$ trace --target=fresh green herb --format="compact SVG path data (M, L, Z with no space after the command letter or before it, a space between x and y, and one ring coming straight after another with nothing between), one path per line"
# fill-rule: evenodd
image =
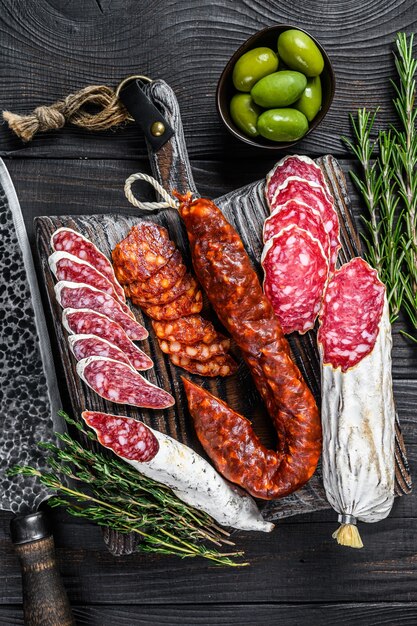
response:
M56 433L61 445L38 444L50 453L48 461L51 471L43 473L33 467L17 466L8 471L10 475L37 476L41 483L58 494L48 501L51 507L63 506L73 516L87 519L101 526L109 527L122 533L134 532L141 538L137 550L187 557L201 556L217 564L231 566L242 566L248 563L234 561L244 553L236 551L225 553L216 550L224 544L233 546L227 531L217 525L209 515L189 506L177 498L169 488L141 474L115 456L109 456L87 449L69 435ZM90 431L85 431L82 425L61 412L66 421L77 428L88 439L95 441L97 437ZM216 547L207 547L211 544Z

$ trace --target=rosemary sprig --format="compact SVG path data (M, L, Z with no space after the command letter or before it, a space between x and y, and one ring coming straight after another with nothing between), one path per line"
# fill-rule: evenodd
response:
M170 489L144 476L115 456L110 456L87 449L68 434L57 434L60 446L50 443L38 444L50 453L48 461L51 472L43 472L29 466L16 466L9 471L10 475L36 476L44 486L57 493L48 501L51 507L63 506L73 516L90 520L100 526L106 526L123 533L133 532L140 536L139 551L176 555L183 558L201 556L217 564L231 566L242 566L248 563L234 561L244 553L238 551L220 552L216 550L225 544L233 546L227 531L219 527L209 515L187 505L176 497ZM90 440L96 439L92 431L85 431L82 425L61 412L66 421L75 427ZM209 548L206 544L216 546Z

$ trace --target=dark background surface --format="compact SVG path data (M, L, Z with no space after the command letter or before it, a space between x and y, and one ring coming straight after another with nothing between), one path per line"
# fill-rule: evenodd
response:
M264 176L276 158L239 144L222 128L215 111L214 92L220 72L233 51L251 34L268 25L280 22L303 26L321 41L334 63L337 81L336 98L324 123L300 145L297 151L315 156L330 152L339 158L346 172L352 167L339 135L349 133L348 113L360 106L381 107L379 118L381 126L395 119L391 103L392 89L387 81L393 72L392 45L397 30L416 31L417 9L414 0L334 0L278 2L270 0L175 1L97 0L0 0L0 107L23 113L41 104L47 104L91 83L115 86L124 76L137 72L164 79L174 88L179 101L195 179L201 193L214 197ZM108 554L98 528L53 512L59 564L78 624L109 626L196 624L375 625L417 624L417 495L398 500L388 520L361 528L365 549L358 551L339 548L330 537L337 525L334 512L318 513L281 522L273 534L235 533L237 545L246 551L252 567L239 570L212 567L203 561L183 561L172 558L135 555L118 559ZM29 144L22 144L4 125L0 127L0 155L5 159L18 193L30 233L34 215L133 212L123 195L124 180L131 172L147 169L144 142L134 127L95 135L72 128L42 135ZM401 337L398 324L394 330L394 376L397 402L414 478L417 458L416 404L417 350ZM18 564L8 536L10 514L0 512L0 625L22 624L21 587ZM357 195L351 190L356 217L362 211Z

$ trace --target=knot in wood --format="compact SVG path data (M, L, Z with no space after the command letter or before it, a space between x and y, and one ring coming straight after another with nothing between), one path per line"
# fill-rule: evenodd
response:
M33 114L37 119L39 126L38 130L41 131L54 130L62 128L65 124L65 117L58 109L53 106L49 107L47 106L38 106L33 112Z

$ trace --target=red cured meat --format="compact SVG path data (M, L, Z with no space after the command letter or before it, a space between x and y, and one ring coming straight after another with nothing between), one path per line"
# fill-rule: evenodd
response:
M88 262L106 277L113 285L118 298L124 303L125 297L123 289L117 280L111 262L92 242L79 233L70 228L63 227L56 230L51 237L51 248L56 251L62 251L73 255L84 261Z
M280 160L268 174L266 178L266 183L265 194L268 204L270 204L277 189L281 185L290 177L296 176L309 181L315 182L322 186L329 201L333 201L331 194L321 169L313 160L306 156L294 155L289 155Z
M61 281L55 285L55 291L57 300L63 308L82 309L90 309L106 316L121 326L132 340L140 340L145 339L148 335L147 330L134 319L126 314L118 302L114 300L111 296L89 285Z
M384 306L385 288L377 276L377 272L366 263L362 258L356 257L337 270L328 284L324 298L324 302L320 316L320 326L318 334L318 342L323 347L323 364L330 364L335 368L340 367L343 372L356 365L373 350L377 337Z
M89 309L64 309L63 314L62 321L65 328L72 334L92 334L102 338L114 344L126 354L135 369L141 370L150 369L153 365L153 361L131 341L121 326L106 316Z
M140 280L144 280L150 277L167 264L175 250L175 245L169 238L168 231L163 227L152 222L148 222L144 221L133 227L129 232L126 238L117 244L112 253L115 274L121 284L126 284Z
M172 406L175 402L174 398L169 393L146 380L139 373L134 371L130 366L107 358L94 356L82 360L77 363L77 373L83 381L101 397L111 402L145 408L162 409Z
M148 301L164 292L172 288L186 273L186 267L183 261L180 251L176 250L166 265L161 268L158 272L149 278L143 281L135 281L125 286L126 295L130 297L130 293L135 294L138 300Z
M152 325L156 334L158 339L170 341L178 341L183 343L187 342L188 345L200 342L208 344L215 340L217 336L217 332L212 323L198 315L191 315L179 318L175 320L167 321L152 321Z
M211 357L209 360L204 362L175 354L171 354L171 360L174 365L181 367L193 374L194 374L206 377L224 377L229 376L235 373L237 369L237 365L230 355L219 355Z
M307 231L316 239L320 242L327 258L330 262L330 239L325 229L319 212L303 203L298 201L288 201L285 205L277 207L271 215L265 220L263 231L263 238L265 243L274 236L278 234L282 229L288 226L295 225Z
M340 229L338 217L332 202L328 200L321 186L314 182L301 179L297 177L289 177L283 185L277 189L271 203L271 211L290 200L296 200L302 202L315 209L320 213L326 231L329 235L331 252L331 271L335 266L339 251L341 247L340 238Z
M188 290L173 301L164 305L155 305L147 306L141 305L144 311L150 318L158 320L173 320L182 317L198 313L201 311L203 304L202 293L195 279L192 279L192 284ZM133 302L136 303L135 299L131 298Z
M111 449L118 455L124 458L141 462L148 462L155 457L159 449L159 444L154 434L146 425L139 421L130 418L97 412L89 411L85 411L81 413L85 422L96 431L98 440L104 446Z
M81 360L90 356L101 356L113 359L119 361L128 365L133 366L128 357L121 349L107 340L92 334L82 334L78 335L68 335L68 342L72 352L77 361Z
M296 331L304 333L313 327L321 305L323 292L328 274L328 262L319 242L306 231L294 225L283 230L266 244L262 258L262 264L265 272L264 291L270 301L279 320L285 334Z
M146 307L154 305L160 306L171 302L175 300L185 292L195 285L195 281L191 274L187 273L182 277L170 288L161 293L147 299L143 300L138 296L134 289L132 289L134 283L131 283L128 287L128 292L130 297L135 304Z
M159 340L159 344L163 352L171 355L175 354L181 357L192 359L197 361L204 362L210 359L214 356L225 354L230 348L230 339L218 334L215 341L209 344L202 342L195 343L190 345L176 341Z

